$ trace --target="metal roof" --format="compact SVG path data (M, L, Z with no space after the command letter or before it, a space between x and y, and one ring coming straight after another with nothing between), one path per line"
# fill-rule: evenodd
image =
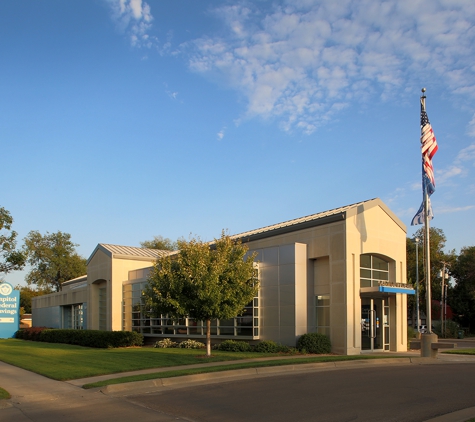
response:
M109 244L99 243L93 252L88 260L88 263L98 250L101 249L113 258L133 258L147 260L155 260L160 257L173 253L173 251L153 249Z
M345 206L295 219L286 221L281 223L230 236L234 239L240 239L244 242L285 233L291 231L298 230L314 226L343 220L345 214L348 210L373 201L378 198L375 198Z

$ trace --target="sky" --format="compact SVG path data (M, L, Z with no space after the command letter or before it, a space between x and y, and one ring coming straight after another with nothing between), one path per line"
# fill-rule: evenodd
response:
M422 200L420 136L420 89L426 88L426 109L440 148L434 158L436 190L431 198L434 215L431 225L443 230L447 238L446 251L475 245L475 4L470 0L259 0L248 1L206 0L8 0L0 2L0 136L2 181L0 205L11 212L20 247L29 231L70 233L79 253L87 259L98 243L137 246L159 234L174 240L192 235L207 241L219 237L223 229L235 234L378 197L407 225L408 238L420 227L409 225ZM8 274L5 278L12 285L23 284L25 271Z

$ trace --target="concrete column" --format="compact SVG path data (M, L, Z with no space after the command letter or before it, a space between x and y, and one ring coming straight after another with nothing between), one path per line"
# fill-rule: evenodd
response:
M431 347L432 343L437 343L438 339L437 335L433 333L424 333L426 334L421 334L421 357L425 357L436 358L437 356L437 350Z

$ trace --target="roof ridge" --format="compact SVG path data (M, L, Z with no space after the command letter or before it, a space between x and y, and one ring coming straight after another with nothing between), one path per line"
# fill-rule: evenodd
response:
M283 222L244 232L231 236L233 238L237 238L237 239L249 236L253 234L261 233L266 232L280 228L299 224L305 222L341 213L362 204L376 200L377 198L373 198L368 200L358 202L348 205L331 209L317 213L301 217L295 219L287 220Z

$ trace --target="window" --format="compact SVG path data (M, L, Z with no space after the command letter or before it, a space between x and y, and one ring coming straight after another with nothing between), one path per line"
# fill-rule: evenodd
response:
M106 330L107 328L107 321L106 294L106 289L104 286L103 288L99 288L99 330Z
M316 304L316 325L317 333L325 334L330 337L330 295L317 295L315 300Z
M380 258L376 256L370 255L360 255L360 287L374 287L379 286L379 281L389 281L389 263Z
M122 326L124 330L131 330L146 334L153 336L163 336L186 337L193 336L202 337L206 337L206 321L201 321L190 318L183 318L175 321L165 314L149 317L143 308L142 299L142 292L145 288L147 282L138 282L131 284L123 285L122 319ZM240 337L249 339L258 338L259 334L259 298L255 297L251 302L246 305L242 314L233 318L222 320L211 320L211 335L216 337L225 338L229 338Z

